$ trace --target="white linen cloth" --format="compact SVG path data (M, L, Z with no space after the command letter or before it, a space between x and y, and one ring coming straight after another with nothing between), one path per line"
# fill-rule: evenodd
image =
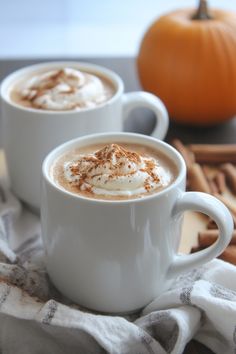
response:
M63 354L85 353L142 354L178 354L182 353L187 343L193 338L201 342L218 354L232 354L236 352L236 267L220 260L215 260L178 278L172 288L156 299L139 313L128 316L117 316L97 314L88 312L64 298L59 293L51 284L44 268L39 219L21 206L18 200L5 188L0 188L0 195L0 336L0 353L15 354L34 354L38 353Z

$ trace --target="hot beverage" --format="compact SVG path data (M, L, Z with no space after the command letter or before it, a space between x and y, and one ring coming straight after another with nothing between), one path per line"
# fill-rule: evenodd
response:
M51 168L51 175L56 184L69 192L96 199L126 199L143 197L150 194L156 193L166 187L173 182L177 173L175 164L166 156L162 153L151 148L136 144L118 143L113 143L109 144L98 144L80 148L76 148L65 153L54 162Z
M21 106L44 110L59 111L78 110L95 107L109 100L115 94L115 87L105 78L94 74L69 67L68 67L53 69L36 71L23 77L15 83L13 85L10 89L10 96L11 100Z

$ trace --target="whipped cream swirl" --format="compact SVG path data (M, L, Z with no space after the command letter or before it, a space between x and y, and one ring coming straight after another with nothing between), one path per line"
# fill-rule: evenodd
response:
M142 156L136 152L129 151L116 144L109 144L94 153L86 155L81 155L75 160L64 163L64 176L67 181L76 186L82 191L87 191L97 195L129 196L147 193L160 187L168 186L171 178L169 173L162 168L155 159L151 157Z
M93 107L102 103L111 97L111 93L105 86L103 81L97 76L71 68L63 68L61 69L53 70L37 74L22 83L18 88L22 99L28 101L32 107L48 110L77 110L84 108Z

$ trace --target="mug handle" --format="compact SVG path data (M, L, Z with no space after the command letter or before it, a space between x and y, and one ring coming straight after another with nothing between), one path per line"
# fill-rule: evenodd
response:
M151 135L158 139L163 140L167 132L169 121L168 113L165 106L161 100L156 96L150 93L141 91L139 92L134 92L123 94L123 120L125 121L129 115L132 110L139 107L148 108L154 112L156 120L156 124L154 129Z
M207 215L214 220L218 227L219 231L219 237L215 243L205 249L189 255L175 255L173 260L167 272L167 278L173 278L183 273L201 265L211 260L219 255L228 245L231 239L233 231L233 220L229 211L222 202L221 202L216 198L208 194L199 192L184 192L178 199L173 209L172 216L174 218L180 214L187 210L199 211Z

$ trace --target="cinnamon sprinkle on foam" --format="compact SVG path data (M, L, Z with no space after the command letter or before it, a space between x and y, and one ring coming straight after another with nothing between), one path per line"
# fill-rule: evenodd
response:
M108 144L99 150L91 154L84 155L80 155L75 160L66 162L64 166L64 174L66 179L80 190L99 195L107 195L128 196L148 193L158 188L168 185L170 180L170 176L159 164L157 160L152 157L142 155L136 152L128 150L117 144Z

